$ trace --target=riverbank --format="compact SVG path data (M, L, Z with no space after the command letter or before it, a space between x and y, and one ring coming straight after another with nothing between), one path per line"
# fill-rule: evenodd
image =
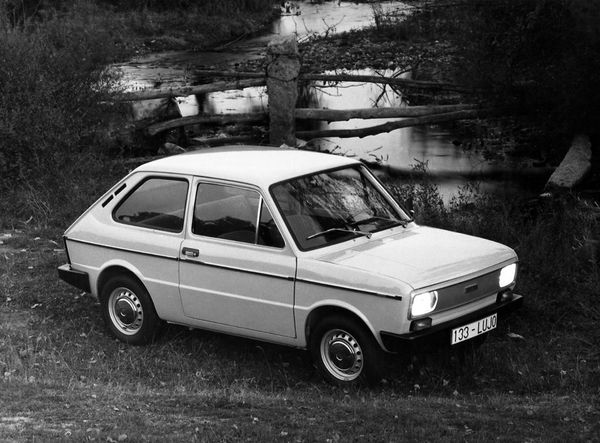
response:
M176 9L172 12L140 11L117 13L116 20L122 23L123 34L119 43L125 47L129 56L176 50L190 50L195 51L210 50L234 40L248 37L264 31L276 15L276 10L272 8L267 8L257 12L233 10L229 13L217 15L207 15L200 9L192 8L186 11Z

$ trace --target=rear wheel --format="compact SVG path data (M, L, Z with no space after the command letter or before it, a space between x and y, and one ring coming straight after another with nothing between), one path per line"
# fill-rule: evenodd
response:
M377 383L381 378L382 350L367 329L356 321L348 317L336 315L336 316L327 317L319 322L311 335L309 347L314 361L320 373L328 381L337 384Z
M146 289L137 280L125 275L111 277L101 290L100 299L103 318L111 333L120 340L130 344L139 345L152 342L158 332L161 322L157 315L150 297Z

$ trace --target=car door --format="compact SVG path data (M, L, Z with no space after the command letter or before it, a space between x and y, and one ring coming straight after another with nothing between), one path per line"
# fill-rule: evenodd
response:
M296 337L293 312L296 259L289 247L285 243L264 199L258 191L247 187L198 179L195 183L195 192L185 239L180 250L180 294L185 315L196 319L236 328L289 337Z

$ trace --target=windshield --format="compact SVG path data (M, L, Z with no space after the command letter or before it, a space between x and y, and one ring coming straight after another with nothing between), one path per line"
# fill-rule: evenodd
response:
M274 199L298 246L303 250L308 250L347 240L399 225L405 226L411 218L388 199L375 184L375 180L364 167L356 166L304 176L274 185L271 190Z

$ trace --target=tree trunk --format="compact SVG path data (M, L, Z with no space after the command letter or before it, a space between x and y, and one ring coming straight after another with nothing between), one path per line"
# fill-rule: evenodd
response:
M270 42L267 49L268 56L267 75L267 92L269 100L269 123L270 143L275 146L286 144L294 147L296 143L295 128L295 110L298 93L298 86L297 81L300 70L300 63L296 40L293 36L279 37Z
M592 155L591 142L587 135L576 135L573 140L570 148L563 160L550 177L546 185L547 190L571 189L581 182L591 169L591 159Z

